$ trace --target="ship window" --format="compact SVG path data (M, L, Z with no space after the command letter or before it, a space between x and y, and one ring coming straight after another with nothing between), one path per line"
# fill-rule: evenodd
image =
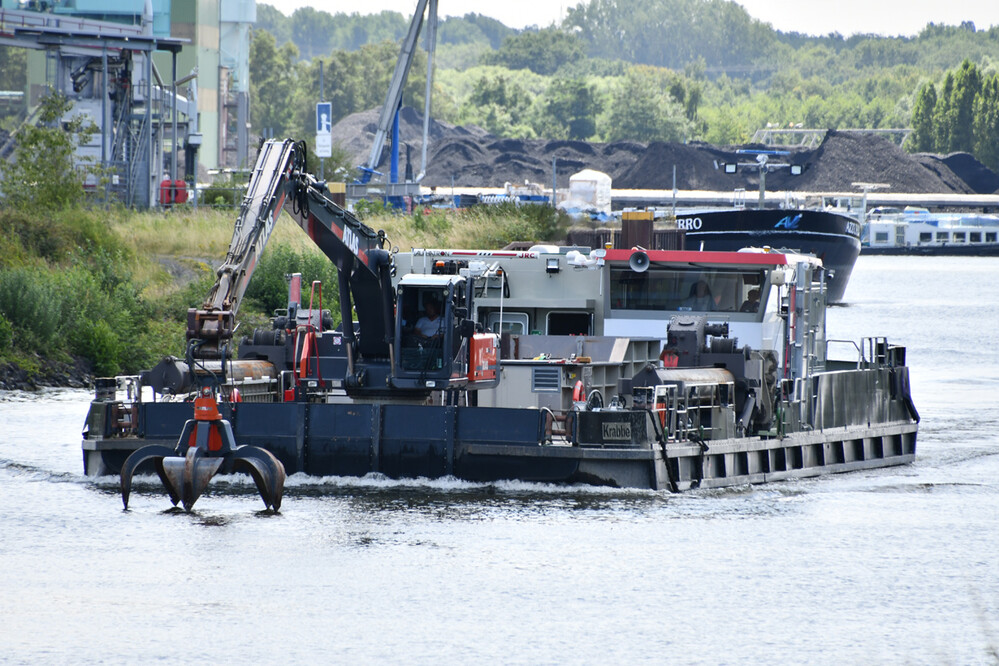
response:
M486 325L488 330L493 333L498 333L525 334L529 332L528 327L529 323L528 314L521 312L504 312L502 320L502 331L500 325L500 312L490 312L487 316Z
M985 237L985 242L989 243L993 243L997 242L997 232L986 232Z
M880 243L884 243L888 242L888 236L889 236L888 232L876 232L875 237L875 241Z
M919 243L927 243L932 241L932 232L921 232L919 235Z
M947 232L937 232L936 235L936 241L941 241L945 242L949 240L949 233Z
M764 270L691 268L682 270L652 267L644 272L635 272L627 268L610 270L610 300L612 309L631 310L715 311L738 312L747 299L751 290L760 289L766 282Z
M588 312L557 312L550 312L547 316L547 335L592 335L592 314Z
M969 242L974 243L981 243L981 232L969 232Z
M953 232L953 241L962 243L966 241L966 236L965 232Z

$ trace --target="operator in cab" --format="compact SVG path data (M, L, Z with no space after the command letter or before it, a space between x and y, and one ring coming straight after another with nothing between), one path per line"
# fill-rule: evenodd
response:
M440 315L440 304L434 299L427 299L424 305L424 309L425 315L418 320L415 325L415 332L417 336L424 339L428 339L438 337L442 334L442 327L443 321Z

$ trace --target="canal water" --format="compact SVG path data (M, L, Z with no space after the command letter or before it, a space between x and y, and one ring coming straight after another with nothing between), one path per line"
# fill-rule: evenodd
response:
M76 391L0 394L0 663L382 662L607 663L813 663L995 664L999 653L999 258L860 257L847 293L848 304L828 313L828 337L853 339L876 334L907 345L915 403L922 416L916 462L910 466L751 487L671 495L667 492L552 487L521 483L399 482L382 479L290 479L281 515L267 515L248 480L219 479L190 515L173 511L151 476L140 479L128 512L123 511L115 479L83 479L79 438L90 394Z

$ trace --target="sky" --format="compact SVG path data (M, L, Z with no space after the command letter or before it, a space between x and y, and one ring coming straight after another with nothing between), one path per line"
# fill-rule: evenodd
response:
M915 35L929 22L955 25L970 19L980 29L999 24L999 0L831 0L736 0L754 17L771 24L777 30L819 35L837 32L845 36L857 33L872 33L886 35ZM579 4L581 0L438 0L440 16L480 13L497 19L510 27L521 28L530 25L547 26L564 17L567 8ZM409 16L416 8L416 0L366 0L362 3L345 0L269 0L257 0L259 4L273 4L289 15L297 7L308 6L332 13L376 13L389 9Z

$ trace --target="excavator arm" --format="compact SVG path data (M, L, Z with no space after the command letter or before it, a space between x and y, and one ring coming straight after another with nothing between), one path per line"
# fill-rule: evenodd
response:
M347 342L348 366L351 372L356 341L352 324L351 291L366 333L361 340L375 340L360 349L362 354L376 356L387 351L391 360L394 334L393 322L392 257L383 248L384 234L370 229L324 194L325 185L306 173L305 144L271 140L262 144L234 229L227 256L217 272L217 278L201 308L188 310L187 363L165 358L150 374L152 387L169 384L172 391L189 389L194 382L193 365L205 366L205 359L220 359L221 376L203 372L194 406L194 418L187 421L175 449L156 444L139 448L126 459L121 472L122 501L127 510L133 473L147 461L153 464L174 505L181 503L189 512L216 473L243 470L252 476L267 509L280 510L286 471L280 461L266 449L254 446L237 446L232 427L219 408L216 392L224 379L237 312L249 282L281 212L286 209L338 268L343 335Z
M200 359L227 358L235 326L235 317L253 273L282 210L286 210L338 269L342 322L352 322L352 302L366 332L361 354L384 357L390 351L394 329L392 323L391 254L381 248L386 239L382 232L375 232L325 195L325 184L306 173L306 145L288 140L270 140L262 144L236 222L226 258L217 271L216 281L201 307L189 309L187 334L191 355ZM353 328L345 325L344 333L349 343L355 343Z

